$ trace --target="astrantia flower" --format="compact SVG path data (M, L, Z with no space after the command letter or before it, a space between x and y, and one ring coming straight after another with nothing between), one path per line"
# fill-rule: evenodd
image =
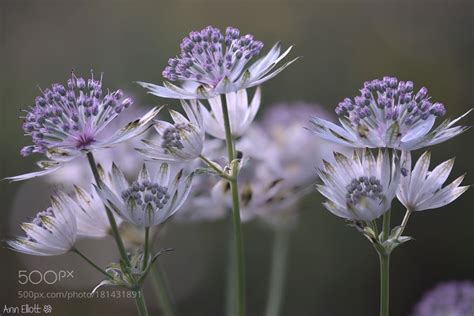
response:
M260 209L269 207L270 204L277 203L277 204L282 202L276 198L280 191L281 183L281 179L276 177L271 173L262 171L266 167L255 161L250 161L240 170L238 183L240 198L240 212L242 221L247 221L255 217ZM231 210L232 203L231 192L229 182L222 180L217 183L212 190L211 194L217 205L224 205Z
M97 164L102 166L106 170L110 170L113 162L119 165L126 176L132 176L138 174L143 163L143 155L133 149L142 144L138 136L127 141L107 149L108 150L98 150L94 152L94 157ZM87 189L94 180L92 172L83 172L90 169L87 159L76 159L69 162L55 172L49 174L43 178L47 182L53 184L61 184L69 189L73 189L73 185L79 185ZM104 136L110 132L112 133L120 128L132 120L145 114L147 110L138 106L134 106L124 111L109 124L104 132ZM149 129L142 135L146 135L153 130Z
M264 45L249 34L240 37L240 30L228 26L224 36L218 28L208 26L202 30L191 32L188 37L184 38L180 46L181 51L179 56L169 59L168 65L163 72L163 77L167 79L162 86L142 82L138 83L148 89L150 93L160 97L183 99L210 98L220 94L224 94L259 85L275 76L297 59L290 61L275 69L276 65L289 53L292 47L288 48L284 53L280 54L280 43L275 44L271 50L263 57L252 63L251 62L260 52ZM177 86L170 82L178 82Z
M331 212L336 215L350 220L365 221L371 221L383 215L389 208L398 188L400 175L399 161L396 156L392 157L392 162L387 151L379 151L376 159L370 151L365 149L361 155L355 150L351 159L339 153L335 153L335 165L325 162L324 169L319 169L319 175L324 184L317 186L318 191L328 199L323 205Z
M201 175L194 180L193 188L186 201L178 212L173 216L174 220L181 222L210 221L221 219L225 217L227 213L227 207L224 203L220 203L213 198L212 193L212 189L219 180L218 177L206 175Z
M312 184L317 178L317 173L307 171L322 166L322 160L331 157L334 151L342 152L343 147L319 138L303 128L307 122L308 118L316 115L329 118L330 116L322 108L315 105L303 103L291 103L270 106L263 116L262 123L253 125L247 134L245 134L236 147L252 158L260 160L277 176L283 179L283 186L288 187L297 187L301 188ZM305 154L300 153L303 148Z
M336 112L343 127L341 127L319 118L312 119L312 130L323 138L344 145L357 148L365 147L374 148L392 148L404 150L413 150L443 142L464 132L468 128L463 126L454 126L461 118L468 114L471 110L453 121L446 119L437 127L433 129L436 118L444 116L446 111L442 103L432 103L425 87L415 93L413 82L409 81L405 82L392 77L385 77L381 80L374 80L365 82L364 87L360 90L361 94L352 100L347 98L337 106Z
M32 255L47 256L59 255L68 252L73 248L76 241L77 233L77 228L75 214L81 211L79 205L71 198L63 193L58 193L51 198L51 207L37 214L35 218L29 223L23 223L21 226L26 233L26 237L20 237L15 240L7 241L9 247L16 251Z
M474 283L470 281L465 281L463 282L448 282L439 285L425 295L417 305L413 314L413 316L474 316Z
M249 106L247 94L247 90L243 89L236 92L230 92L225 95L229 114L229 118L232 135L238 137L245 133L254 119L260 106L261 96L261 91L258 87ZM210 111L208 111L204 105L200 104L202 110L206 132L210 135L217 138L225 140L225 129L222 108L222 101L220 96L209 98Z
M443 188L442 186L448 177L454 164L454 158L444 162L439 165L431 171L429 171L430 159L430 153L426 152L419 158L412 171L411 152L403 152L401 160L402 174L400 185L397 196L400 201L405 207L411 211L418 211L439 208L452 202L467 190L470 186L459 186L465 175L460 176L450 184Z
M106 136L103 132L109 123L133 103L131 99L124 96L121 90L109 92L103 97L102 78L98 80L93 78L86 80L72 74L66 86L57 83L42 91L42 95L36 97L34 106L27 110L24 118L23 129L26 135L31 135L34 145L25 146L21 151L22 156L27 156L33 153L45 154L49 160L39 162L38 165L44 170L15 177L8 178L15 181L26 179L47 174L61 167L64 163L93 150L114 145L135 137L145 131L158 112L155 107L141 118L129 123L124 127Z
M203 150L205 134L201 112L196 100L186 101L182 100L182 106L188 117L188 119L178 112L173 110L169 111L174 123L174 125L166 121L155 121L154 126L158 134L155 140L142 140L145 146L137 149L150 159L165 161L190 161L199 157Z
M144 165L137 180L129 183L117 166L113 165L112 170L102 187L97 189L103 200L125 220L138 226L147 227L161 224L176 212L182 205L185 201L190 191L193 177L193 173L185 175L183 169L175 171L166 163L162 163L159 167L157 172L150 174Z
M111 228L103 202L96 192L94 191L89 192L78 186L74 187L76 201L81 209L75 213L77 225L77 232L79 237L103 238L111 234ZM120 225L122 221L119 217L115 216L116 225Z
M298 204L304 196L312 191L312 185L317 179L317 174L310 171L322 165L322 159L327 159L331 157L333 152L343 150L342 146L318 138L303 128L309 117L316 115L326 117L331 117L321 107L311 104L298 102L294 103L272 105L264 113L262 122L253 124L249 131L243 135L237 145L237 149L241 151L253 161L258 161L257 171L260 178L279 179L276 194L262 207L254 209L256 217L273 226L293 225L298 214ZM305 154L301 154L303 147Z

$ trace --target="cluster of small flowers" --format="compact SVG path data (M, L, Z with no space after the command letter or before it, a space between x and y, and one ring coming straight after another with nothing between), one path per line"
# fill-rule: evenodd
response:
M55 83L49 88L42 91L42 96L36 97L35 104L27 113L24 119L23 129L26 135L31 135L34 145L24 147L21 151L22 156L27 156L33 153L44 153L53 148L60 148L65 150L88 149L90 145L96 141L96 136L105 124L134 103L129 97L125 98L122 90L111 92L102 98L102 78L96 81L93 76L86 82L84 78L73 75L67 82L67 89L63 84Z
M166 81L165 87L157 87L141 83L152 92L163 97L174 97L180 99L185 113L169 110L174 123L154 119L161 109L153 109L141 117L120 128L115 125L119 117L124 117L133 103L120 89L103 95L103 78L96 80L93 76L88 80L73 74L66 85L53 84L50 90L46 88L27 112L23 127L26 134L32 137L33 144L22 149L22 156L36 153L45 155L47 160L38 162L43 170L10 178L16 181L49 174L49 182L65 181L72 186L73 196L59 191L52 200L68 202L57 203L47 212L41 212L35 220L22 226L28 236L8 243L13 249L31 254L54 255L72 250L77 237L103 237L112 232L113 224L108 217L107 209L112 209L117 226L128 223L141 227L151 227L161 224L179 210L186 201L188 205L203 202L199 192L207 194L215 204L211 210L227 209L228 191L216 188L225 188L224 182L218 176L212 180L214 186L208 190L202 183L209 182L203 175L197 180L199 188L191 191L195 170L201 167L201 159L205 159L223 172L230 162L213 162L220 159L225 132L221 94L225 96L233 136L243 138L260 108L261 92L258 87L250 103L246 88L255 86L273 77L289 65L292 61L273 69L289 52L291 48L280 55L280 44L275 45L263 58L253 60L262 50L264 44L250 35L240 36L240 30L228 26L224 36L217 28L209 26L199 32L193 32L182 41L180 57L170 59L162 75L168 80L182 83L181 88ZM250 178L242 185L241 196L246 214L256 213L258 208L275 200L279 178L271 177L268 171L266 177ZM114 160L127 165L143 165L137 177L135 168L129 168L127 177ZM84 173L85 155L94 173ZM142 156L128 154L131 144ZM202 218L198 210L193 210L193 218ZM144 136L138 145L135 141L138 136ZM98 155L100 164L96 165L94 154ZM157 133L147 132L151 126ZM180 218L186 218L186 210ZM244 157L252 156L244 152ZM75 182L85 186L80 188ZM66 233L70 238L62 238ZM205 96L206 101L199 101Z
M463 281L459 282L453 281L440 284L426 294L417 305L412 315L415 316L442 316L446 315L469 316L474 315L474 283L470 281Z
M211 26L209 26L200 31L194 31L189 34L189 37L184 38L180 46L181 52L180 57L169 59L168 65L163 72L163 77L171 81L184 80L188 80L192 79L209 86L216 86L225 76L234 81L241 74L241 70L250 59L259 54L264 44L260 41L254 40L253 36L249 34L239 37L240 33L238 29L231 27L227 27L225 37L221 34L220 30Z
M31 222L22 224L27 236L9 242L10 247L18 251L35 255L56 255L74 250L76 240L81 237L101 238L111 233L118 234L116 225L127 223L143 229L148 239L149 228L162 224L178 211L177 219L196 220L221 218L227 214L236 195L242 207L240 215L242 220L259 219L278 227L294 222L298 203L319 177L323 183L316 187L327 200L324 205L333 214L366 226L387 212L396 196L410 212L442 207L453 201L468 189L461 185L462 177L442 188L454 165L451 159L429 171L430 154L425 152L412 169L410 151L442 142L461 134L467 127L453 125L462 117L452 121L446 120L433 130L436 118L446 115L443 104L431 102L424 87L414 94L414 83L390 77L366 82L354 100L347 98L337 106L336 112L342 127L325 119L328 115L318 107L305 104L287 104L271 107L260 123L252 124L260 107L261 91L258 86L250 101L247 88L255 87L277 75L296 59L291 60L274 69L287 55L291 47L281 54L279 43L260 59L254 60L264 46L251 35L240 36L239 30L229 27L224 35L216 28L210 26L200 31L192 32L182 41L180 56L170 59L162 75L167 79L162 86L140 82L150 93L160 97L180 99L184 113L169 110L173 122L155 119L161 108L155 108L121 128L115 128L111 123L134 103L120 89L102 96L102 78L85 80L72 74L66 85L56 84L42 92L24 118L24 132L32 138L33 144L20 150L23 157L35 153L44 154L47 159L38 163L43 170L11 178L16 181L44 175L62 168L78 170L71 160L87 157L94 177L86 175L86 189L74 185L75 196L60 191L52 197L52 207L40 213ZM133 164L143 166L136 176L127 177L114 161L115 155L105 156L106 168L96 164L93 152L135 140L144 137L135 146L141 157L130 156ZM146 248L140 257L144 264L128 263L129 267L146 275L148 259ZM126 272L113 268L111 273L128 277ZM302 129L310 115L312 127ZM348 155L348 147L357 149ZM227 148L228 159L222 159ZM151 127L156 132L144 133ZM375 155L370 148L378 148ZM400 159L397 150L403 151Z
M467 190L468 186L459 186L462 180L462 176L446 187L442 188L452 168L454 160L449 160L429 172L430 156L428 152L421 156L412 171L411 150L435 144L457 136L468 128L461 126L453 126L460 118L451 122L447 120L430 132L437 117L445 116L446 111L442 103L432 103L425 87L414 93L414 84L410 81L400 81L396 78L387 76L380 80L367 81L354 100L346 98L336 107L335 112L339 117L342 127L318 117L312 118L310 130L324 139L346 146L364 149L365 153L361 155L355 150L352 160L340 154L335 155L336 164L325 163L325 167L319 171L324 184L317 188L328 200L325 204L328 209L335 214L350 220L361 221L371 221L381 216L388 210L395 195L410 212L442 207L451 202ZM381 151L376 161L367 148L377 148ZM388 149L392 150L392 164L388 154ZM395 150L402 150L401 160Z

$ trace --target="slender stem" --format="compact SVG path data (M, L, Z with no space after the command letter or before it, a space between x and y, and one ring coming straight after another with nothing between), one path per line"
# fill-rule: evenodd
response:
M389 270L390 254L379 253L380 267L380 316L389 316Z
M383 217L382 240L384 241L388 239L390 232L391 211L391 209L390 208L384 215Z
M172 302L165 279L159 267L155 264L151 266L151 271L154 288L158 295L158 297L163 314L163 316L171 316L175 315Z
M113 279L113 276L112 276L96 264L89 258L84 254L77 249L78 248L74 248L70 251L72 251L77 254L83 259L87 262L98 271L110 279Z
M142 290L137 290L135 291L136 295L135 298L135 302L137 307L138 313L139 316L148 316L148 312L145 300L144 295Z
M283 304L287 263L290 240L290 230L284 228L275 232L272 252L270 282L265 316L279 316L281 312L281 308Z
M236 299L235 288L236 280L235 276L236 262L235 253L236 255L235 247L233 227L233 220L231 215L228 219L229 228L228 230L229 234L227 242L227 262L226 273L227 271L226 280L226 293L225 300L226 316L235 316L236 308Z
M409 219L412 212L410 209L407 209L404 217L401 224L401 227L397 235L397 238L401 236L403 233L407 225Z
M231 180L229 180L231 189L232 201L232 213L235 248L236 272L236 289L235 294L237 298L236 303L237 301L236 308L237 316L245 316L245 287L244 256L242 234L241 229L240 206L238 187L237 179L239 164L235 162L235 153L234 140L232 136L228 109L225 95L222 95L222 106L227 149L229 162L231 166Z
M202 160L212 169L220 176L227 180L231 180L231 178L227 174L223 172L223 170L218 167L211 161L209 159L202 155L199 155L200 159Z
M222 105L224 123L226 142L227 151L228 153L229 163L231 163L235 158L234 146L232 133L230 123L229 113L227 104L226 97L225 95L221 95Z
M389 316L389 270L390 252L383 249L378 250L378 252L380 263L380 316ZM386 241L388 239L391 229L390 224L391 210L389 210L383 215L383 220L382 241Z
M149 253L148 255L149 249L149 235L150 227L145 227L145 237L144 248L143 267L142 269L144 272L147 267L148 263L148 259Z
M112 230L112 234L116 242L118 248L120 252L122 260L130 267L130 264L125 247L121 238L115 218L111 210L106 206L105 207L106 213ZM95 160L94 156L93 156L92 152L88 152L87 155L90 167L94 176L95 181L99 188L102 186L102 181L99 174Z

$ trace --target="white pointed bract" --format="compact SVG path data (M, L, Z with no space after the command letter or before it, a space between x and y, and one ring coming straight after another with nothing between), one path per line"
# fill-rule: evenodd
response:
M280 53L281 47L280 43L275 44L266 55L249 65L250 61L259 54L263 47L263 43L254 39L252 35L240 36L240 31L232 27L227 27L225 36L216 28L209 26L198 32L192 32L183 41L180 46L181 52L178 57L169 59L168 65L163 72L163 76L170 81L164 81L163 86L142 82L137 82L152 94L163 98L186 99L205 99L251 87L257 86L274 77L298 58L291 60L275 69L278 63L288 55L292 47ZM171 81L179 83L174 85Z
M205 134L200 106L198 105L196 100L187 101L181 100L182 106L188 118L185 117L177 111L169 110L174 124L164 121L156 121L154 125L158 135L152 140L143 140L144 146L136 149L143 154L148 158L155 160L176 162L187 161L191 161L199 157L203 150Z
M310 129L322 138L347 146L357 148L391 148L409 151L437 144L450 139L464 132L468 128L463 126L454 126L458 121L469 113L472 109L453 121L447 119L435 128L433 128L436 118L445 115L446 111L442 103L432 103L425 87L421 88L416 94L413 89L413 82L409 81L405 82L392 77L384 77L383 80L374 80L365 82L364 87L360 90L361 94L352 100L348 98L341 102L336 109L342 127L317 117L311 120L312 125Z
M79 205L71 198L64 193L59 192L51 197L51 207L37 214L35 218L30 222L20 225L26 234L26 237L20 237L14 240L7 241L8 246L12 249L16 251L32 255L43 256L51 256L63 254L71 250L74 246L77 236L77 227L75 214L81 211Z
M176 170L166 163L162 163L154 173L150 174L145 164L140 172L138 179L130 184L116 165L112 165L112 169L105 182L100 188L96 187L101 197L108 206L119 214L125 220L140 227L148 227L158 225L164 222L178 210L185 201L190 191L192 185L193 173L186 175L183 169Z
M431 209L439 208L452 202L467 190L470 186L460 186L465 175L459 177L447 186L441 187L447 179L451 171L454 164L454 158L446 161L437 166L431 171L429 171L430 159L430 153L426 152L419 158L412 171L411 152L403 152L401 159L402 175L397 196L401 203L410 211L421 211Z
M297 102L272 105L264 113L261 123L254 124L241 138L237 145L237 149L242 152L252 160L258 162L257 172L260 178L269 179L279 179L277 186L278 191L264 207L255 208L256 215L261 219L270 224L287 222L289 219L297 216L298 202L307 194L311 192L312 186L317 179L317 173L312 171L321 166L323 159L329 159L334 151L343 151L342 146L321 139L315 136L303 127L311 116L318 115L325 117L331 116L322 108L313 104Z
M336 163L333 165L327 162L324 163L324 168L319 170L319 175L324 185L317 185L318 191L328 200L323 204L330 212L340 217L351 220L362 221L370 221L379 217L389 210L392 201L395 196L399 183L400 174L399 159L395 155L390 159L388 151L379 150L377 157L375 157L370 150L365 150L361 153L355 150L351 159L339 153L334 153Z
M249 105L247 90L243 89L236 92L230 92L225 95L229 116L231 132L234 137L238 137L244 134L254 119L260 106L261 98L261 89L258 87ZM222 108L222 101L220 95L212 98L208 99L210 110L209 112L202 103L200 104L203 115L205 129L208 134L214 137L225 140L225 129Z
M48 174L57 170L66 163L91 151L112 146L128 140L141 134L149 127L152 120L157 114L159 110L155 107L139 119L130 122L120 129L110 133L104 131L113 120L123 111L133 104L132 98L125 98L123 92L119 90L102 95L102 78L96 81L93 77L86 82L83 78L78 78L73 73L66 86L54 83L50 88L41 91L43 95L36 98L35 103L25 114L23 128L26 135L31 135L34 144L24 147L21 151L22 156L27 156L33 153L45 154L47 160L38 162L38 166L43 170L18 176L6 178L15 181L19 181Z
M77 225L77 232L79 237L102 238L111 234L111 228L103 202L95 191L89 192L78 186L74 186L75 196L77 202L80 207L79 211L75 213ZM120 225L122 221L119 217L115 216L116 225Z
M282 204L282 201L278 199L281 187L281 179L274 177L274 175L263 170L265 166L255 161L251 161L240 170L238 186L240 197L240 213L242 221L248 221L252 219L263 209ZM211 195L214 201L219 205L223 205L229 210L232 205L232 200L230 186L228 181L221 180L212 189Z

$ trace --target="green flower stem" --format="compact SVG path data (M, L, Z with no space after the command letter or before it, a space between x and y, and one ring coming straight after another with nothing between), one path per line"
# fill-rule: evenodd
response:
M390 234L390 230L391 214L391 209L389 209L383 216L382 236L382 241L386 241L388 238Z
M380 263L380 316L389 316L389 272L390 252L383 249L377 249ZM391 228L390 225L391 210L388 210L383 217L382 242L386 241L389 237Z
M270 279L268 296L265 316L279 316L281 312L281 308L283 304L287 263L290 241L291 230L283 228L275 232L272 251Z
M111 226L113 236L115 240L121 256L122 260L130 267L130 262L126 252L125 247L121 238L115 218L111 210L106 206L105 207L106 213ZM99 188L102 186L102 181L99 174L95 160L94 156L93 156L92 152L88 152L87 155L90 167L94 176L95 181Z
M389 270L390 254L379 253L380 267L380 316L389 316Z
M235 253L236 267L235 276L236 283L235 287L236 303L236 316L245 316L245 287L244 256L242 234L241 229L240 206L238 187L237 178L239 165L238 161L236 161L234 140L232 136L228 108L225 95L221 95L226 141L226 145L228 153L228 157L231 169L231 180L228 180L230 183L232 199L232 209L233 227L235 247Z
M137 307L138 313L139 316L148 316L148 311L147 309L145 300L144 295L142 290L136 290L135 292L136 294L135 298L135 302Z
M147 267L148 263L149 249L149 235L150 227L145 227L145 235L144 248L143 253L144 251L143 262L143 266L142 270L145 271Z
M228 221L229 228L228 231L229 234L227 242L227 250L226 285L225 308L226 308L225 313L226 316L235 316L236 309L235 290L235 286L236 282L235 277L236 262L235 255L236 254L235 247L233 227L233 221L232 216L229 216Z
M221 177L227 180L231 180L231 178L221 169L217 166L211 161L209 159L202 155L201 155L198 157L202 160L212 169Z
M101 268L90 259L84 254L77 249L78 248L73 248L71 251L77 254L88 263L98 271L107 277L107 278L112 280L114 278L111 275Z
M112 234L115 240L120 253L122 259L125 263L129 269L131 265L125 247L121 238L115 218L111 210L106 206L105 207L106 213L112 230ZM136 295L135 300L139 316L148 316L148 312L142 290L135 290ZM102 186L102 181L100 177L94 157L91 151L86 154L97 185L100 187Z
M159 267L155 263L151 268L152 279L154 288L157 293L160 304L161 309L163 313L163 316L174 316L175 314L172 301L167 287L166 281Z
M404 217L401 224L400 229L397 235L397 238L399 238L403 233L408 223L408 221L412 212L410 209L407 209Z

